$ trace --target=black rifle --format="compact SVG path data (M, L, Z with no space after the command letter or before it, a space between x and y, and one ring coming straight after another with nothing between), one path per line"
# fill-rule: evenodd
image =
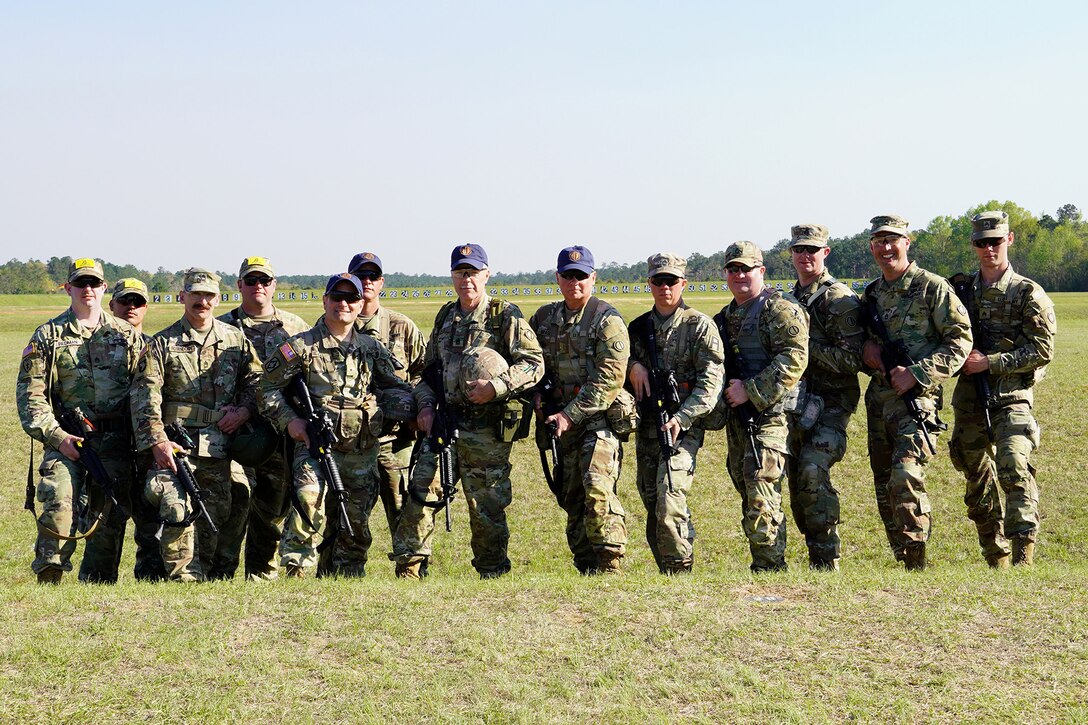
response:
M650 409L648 415L656 421L656 431L661 452L664 458L668 489L671 493L674 489L671 471L671 458L675 451L675 443L670 432L665 426L672 413L678 409L681 403L678 386L674 371L661 369L657 354L657 344L651 311L645 317L646 345L651 365L649 377L651 396L647 401Z
M885 371L885 377L890 386L891 371L897 367L909 368L915 364L904 342L900 339L892 340L878 309L868 292L863 297L861 307L864 327L881 339L880 359ZM912 418L923 433L926 446L934 456L938 452L931 440L927 414L919 405L917 400L919 385L915 384L900 396L904 402Z
M459 436L459 413L456 407L447 402L441 359L436 359L423 370L422 379L434 392L436 396L433 421L428 439L428 446L431 452L437 454L441 489L439 498L433 501L427 500L424 493L409 485L409 493L417 503L436 510L444 508L446 531L452 531L450 504L456 494L456 473L455 469L453 443Z
M315 405L309 389L301 373L290 380L284 392L288 403L296 414L305 421L309 443L308 452L319 464L322 475L328 488L327 494L334 497L338 512L338 525L350 538L355 536L346 505L348 495L332 452L335 439L331 417L326 409ZM307 528L317 530L313 523L305 513L300 505L296 509ZM330 542L336 535L326 537Z
M994 434L992 426L991 411L993 400L989 371L968 374L974 385L977 399L982 406L987 436L990 443L994 443ZM965 307L970 311L971 281L967 274L961 272L950 277L949 281L958 297ZM975 349L982 350L987 346L981 324L971 318L971 322Z
M112 505L125 512L117 498L113 480L105 468L96 451L85 440L73 443L80 455L79 462L87 471L93 481L104 493ZM86 439L88 433L95 430L93 424L79 411L63 408L58 417L58 421L62 429L69 434Z
M744 380L744 360L736 343L731 339L727 322L724 312L720 311L713 318L723 342L726 384L726 388L732 379ZM757 443L758 420L760 415L753 403L749 400L739 406L729 408L730 414L735 416L746 432L753 454L757 471L761 469L761 460Z
M165 425L165 432L169 440L182 447L186 451L174 451L173 456L177 469L177 476L191 503L193 511L180 522L170 522L159 520L164 526L177 527L187 527L199 518L204 518L213 533L218 533L218 529L214 523L204 503L208 493L199 488L188 460L188 455L196 448L196 444L182 425L176 421Z
M540 382L534 387L533 392L540 396L540 404L537 410L538 419L538 431L536 439L542 469L548 486L559 504L562 505L563 463L557 424L553 421L545 424L545 432L539 427L547 418L562 411L561 398L561 388L554 372L546 372ZM548 465L548 452L551 456L551 466Z

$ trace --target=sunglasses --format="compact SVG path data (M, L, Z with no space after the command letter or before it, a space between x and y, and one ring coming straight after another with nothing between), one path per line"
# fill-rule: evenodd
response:
M83 276L77 278L70 283L72 287L83 288L95 288L106 285L105 284L104 280L88 276Z
M989 247L990 248L998 247L1005 242L1005 237L999 238L991 238L976 240L972 241L973 246L980 249Z
M568 270L559 274L560 278L569 281L575 280L578 281L583 281L588 279L589 275L583 271L577 270Z
M371 270L362 270L354 272L355 276L362 281L376 281L382 278L383 274L380 272Z
M756 268L742 265L730 265L725 268L726 274L737 274L742 272L747 273Z
M358 294L354 292L342 291L335 291L335 290L326 294L333 302L340 302L355 303L361 301L362 297Z
M148 303L142 297L135 295L126 295L113 299L113 301L121 305L133 307L141 307L146 305Z
M243 278L244 284L250 287L255 287L259 285L263 286L267 288L275 281L274 278L265 276L247 276Z
M659 275L650 278L650 283L656 287L670 287L676 285L681 279L672 275Z
M797 245L792 247L792 252L796 254L815 254L822 248L817 246L807 245Z

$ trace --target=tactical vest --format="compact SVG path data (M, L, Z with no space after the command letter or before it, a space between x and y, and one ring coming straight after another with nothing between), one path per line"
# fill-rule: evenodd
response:
M578 393L582 382L590 379L596 371L596 362L592 355L593 345L592 324L601 306L601 301L596 297L591 297L583 309L581 320L567 333L568 349L562 357L558 348L560 334L549 341L551 349L547 351L551 356L558 373L561 369L566 375L559 374L559 382L562 387L561 400L563 405L569 403ZM564 356L568 362L562 365L558 362Z
M1032 293L1030 285L1021 282L1022 278L1014 274L1001 298L983 301L982 296L987 290L983 289L980 282L976 293L976 284L980 278L977 271L970 276L971 291L967 306L973 329L979 331L978 339L974 339L974 346L985 354L1005 353L1027 344L1029 340L1024 336L1022 322L1019 318L1020 311L1023 307L1024 295ZM1046 375L1046 365L1029 372L1010 374L1021 378L1021 384L1025 387L1031 387Z
M777 292L765 286L749 309L741 324L739 334L733 342L735 348L741 357L741 374L745 380L756 376L770 365L772 358L763 345L759 333L759 317L771 298L782 296Z
M809 330L810 338L822 344L829 344L833 342L824 326L824 320L822 316L811 314L816 307L817 302L829 292L831 288L837 285L846 286L833 277L829 277L820 283L818 289L805 301L797 300L809 314Z
M674 314L684 316L677 321L677 328L665 349L658 351L659 361L663 367L672 369L676 374L678 383L681 387L681 394L685 395L691 392L697 379L697 371L693 365L678 365L685 353L691 351L692 327L698 322L687 311L699 315L685 303L682 302ZM638 337L645 348L649 349L648 326L653 324L654 309L651 309L631 322L627 329L631 338ZM668 362L660 359L660 357L671 349L677 352L670 356ZM645 366L649 367L649 359Z

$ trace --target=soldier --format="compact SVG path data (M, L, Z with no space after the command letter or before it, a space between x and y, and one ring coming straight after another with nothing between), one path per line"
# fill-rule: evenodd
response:
M134 469L131 484L130 499L136 549L135 554L134 577L141 581L158 581L166 578L166 572L159 550L158 530L160 526L157 513L150 511L142 496L144 472L136 467L136 456L132 455ZM150 343L151 337L142 332L142 324L148 308L149 294L145 283L135 278L121 278L113 285L109 307L112 314L132 325L140 334L145 346ZM134 439L130 444L130 451L135 449Z
M45 446L36 488L28 492L27 505L32 512L35 498L42 506L32 568L40 583L58 584L64 572L72 569L70 559L79 538L87 539L79 574L79 581L115 583L117 579L126 523L124 510L108 504L102 488L92 482L80 460L83 447L94 448L114 483L118 502L127 507L132 473L132 452L129 443L127 395L144 343L136 329L101 309L106 283L101 262L83 257L70 263L64 288L72 302L67 311L37 328L23 353L16 388L16 404L24 431ZM94 428L82 435L62 428L59 419L65 411L74 412L89 421ZM98 518L94 524L86 522L80 535L74 511L78 508L82 519Z
M897 365L888 371L881 359L882 343L872 336L863 343L863 361L873 376L865 395L869 454L878 509L893 553L910 571L926 568L926 545L930 530L930 503L925 487L925 468L931 454L935 454L936 434L943 426L936 414L940 407L941 384L959 370L971 348L972 336L967 312L946 280L920 268L906 257L911 243L905 218L889 215L872 218L870 249L882 275L867 285L863 302L865 320L873 316L882 321L891 342L902 342L913 363L909 366Z
M974 216L971 238L981 269L965 280L965 299L974 332L974 346L963 365L953 397L955 423L949 446L952 464L967 477L966 502L969 517L975 522L983 554L991 567L1006 568L1011 555L1013 565L1031 565L1039 526L1038 489L1029 457L1040 443L1040 430L1032 412L1034 384L1040 380L1053 357L1056 321L1051 300L1037 283L1014 272L1007 255L1014 238L1005 211L988 211ZM980 399L974 380L977 375L988 381L990 399ZM998 483L1006 496L1004 504L998 491ZM987 407L991 423L987 432Z
M458 300L444 305L438 312L425 354L427 366L440 364L446 405L459 410L459 437L454 441L455 475L460 478L468 505L472 532L473 566L483 579L501 576L512 568L507 553L509 534L505 512L512 495L510 452L519 424L521 404L515 399L540 380L544 371L543 355L536 337L516 305L488 296L486 286L490 273L486 251L476 243L456 246L451 255L451 276ZM437 454L427 441L412 475L408 490L417 492L404 503L393 543L397 577L419 579L422 564L430 557L435 512L414 498L425 490L436 491ZM429 436L434 418L435 390L424 381L415 388L418 427Z
M250 491L248 509L232 510L228 526L220 535L228 540L230 551L240 550L243 535L245 539L244 568L246 579L274 579L277 575L277 553L283 530L288 490L283 445L276 445L275 450L264 462L252 467L232 461L231 470L235 506L241 506L246 499L245 491ZM273 305L276 288L275 273L267 257L253 256L242 260L236 284L241 296L241 304L217 319L241 330L251 343L262 365L268 361L275 350L290 337L307 330L310 326L296 315ZM246 422L241 430L259 435L259 420Z
M863 337L858 298L847 286L834 278L826 268L826 259L830 253L828 229L818 224L802 224L791 228L791 253L797 279L792 291L793 296L809 314L808 365L801 382L798 411L788 417L790 432L786 469L793 517L808 546L810 568L838 570L841 550L837 526L840 518L839 493L831 482L830 469L843 458L847 444L847 425L860 400L859 372Z
M629 340L625 322L613 306L591 295L596 278L592 253L584 246L571 246L559 252L556 279L564 300L541 306L529 321L542 347L545 361L545 381L551 383L545 404L557 409L544 420L538 415L537 437L547 435L545 425L552 425L559 440L561 480L553 481L558 502L567 514L566 536L576 566L582 574L620 573L627 537L623 510L616 492L622 457L621 443L605 415L622 390L629 356Z
M329 277L323 298L324 315L314 327L280 345L269 359L261 388L263 413L296 443L293 463L296 510L289 517L281 546L281 563L288 577L303 577L315 571L319 541L324 549L331 545L327 573L363 577L372 538L368 519L377 499L377 466L378 438L385 419L376 394L384 390L399 390L403 399L410 400L411 387L396 376L395 362L390 353L373 338L357 331L355 323L363 304L363 288L357 277L346 272ZM326 409L334 423L332 454L348 495L346 505L354 537L342 530L325 528L325 542L321 535L326 516L329 483L322 477L320 462L311 455L306 421L289 404L283 392L293 377L301 373L316 406ZM410 404L405 419L415 413Z
M798 383L808 362L808 324L804 312L792 299L764 285L765 269L761 250L752 242L742 241L730 245L725 254L725 279L734 299L714 317L726 349L726 384L722 394L730 409L726 427L728 446L727 468L734 486L741 495L742 526L751 551L753 572L785 571L786 531L781 499L781 480L786 461L788 429L786 412L796 408Z
M348 271L356 276L362 284L363 306L355 326L361 331L373 337L385 347L399 363L397 377L413 385L418 384L422 370L426 341L422 333L411 319L380 304L380 295L385 285L380 257L371 252L361 252L352 258ZM415 435L409 425L387 420L386 429L382 433L378 455L379 493L388 523L391 538L395 532L400 511L407 491L409 462Z
M695 530L687 500L705 434L700 419L712 410L721 393L724 372L722 341L710 318L683 303L682 293L686 284L686 259L663 251L648 258L648 278L654 302L653 309L632 321L628 329L632 348L627 375L636 399L642 404L642 415L638 427L636 449L638 490L647 513L646 532L648 543L660 572L670 575L692 571ZM656 400L663 396L667 404L663 414L656 406ZM665 454L664 436L672 453Z
M233 511L241 509L234 502L228 454L231 438L256 412L256 385L262 369L253 346L241 331L214 318L214 309L219 302L219 275L193 267L185 272L180 300L185 307L183 318L155 335L141 359L132 394L132 411L138 450L151 454L144 494L164 523L160 540L160 549L170 580L193 581L232 578L239 558L238 541L219 536L202 517L194 524L184 524L191 506L178 479L173 452L180 447L167 439L164 426L175 421L185 428L198 447L187 456L199 486L207 495L206 505L215 527L223 529Z

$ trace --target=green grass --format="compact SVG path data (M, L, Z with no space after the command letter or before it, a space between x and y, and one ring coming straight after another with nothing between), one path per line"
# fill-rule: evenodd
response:
M722 433L708 435L691 501L697 530L695 575L669 580L657 574L644 540L644 519L633 481L633 451L629 448L620 493L629 515L628 573L621 578L583 579L571 567L561 517L543 482L531 442L515 447L514 502L510 508L512 575L481 583L469 565L467 512L458 498L453 534L437 533L431 579L419 586L394 580L383 516L375 517L369 577L361 581L224 582L193 586L136 584L131 578L132 554L126 551L122 583L115 587L81 586L68 579L58 588L39 588L30 574L34 521L20 509L28 446L14 410L14 381L20 352L36 324L63 308L63 298L5 299L0 319L0 367L6 380L0 412L0 464L6 472L0 502L0 721L401 721L699 721L703 722L974 721L1088 722L1088 565L1088 487L1081 469L1088 387L1081 374L1088 349L1088 294L1055 295L1060 326L1057 358L1036 394L1044 444L1036 457L1044 514L1036 568L1001 572L987 570L964 512L962 483L951 467L944 444L928 472L934 516L930 571L911 576L894 566L873 503L861 414L851 422L848 457L834 471L843 500L843 571L835 575L810 573L800 536L791 528L787 574L753 577L740 527L739 499L724 473ZM394 305L428 329L437 302L399 301ZM148 331L171 323L181 311L172 305L151 308ZM614 298L628 320L648 307L648 299ZM709 295L688 300L708 314L720 307L722 298ZM308 320L320 314L316 302L287 305Z

